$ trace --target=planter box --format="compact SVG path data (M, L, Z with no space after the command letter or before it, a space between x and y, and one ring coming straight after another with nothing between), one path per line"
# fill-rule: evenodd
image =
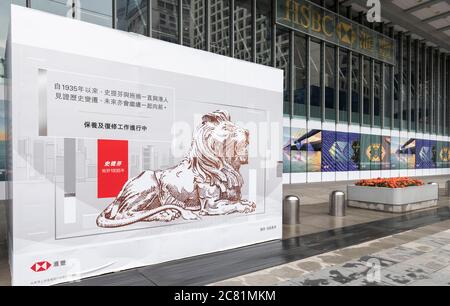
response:
M348 206L372 210L382 211L396 213L402 213L437 206L438 198L438 185L428 185L394 189L390 188L357 186L351 185L353 186L347 186L347 192Z

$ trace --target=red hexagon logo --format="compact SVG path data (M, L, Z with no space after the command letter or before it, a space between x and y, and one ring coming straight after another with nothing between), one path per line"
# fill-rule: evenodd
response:
M53 265L47 261L41 261L36 263L31 266L31 270L35 272L41 272L46 271Z

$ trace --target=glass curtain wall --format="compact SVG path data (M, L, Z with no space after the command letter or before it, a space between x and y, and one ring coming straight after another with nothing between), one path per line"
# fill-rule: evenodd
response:
M395 77L394 82L394 115L393 113L394 120L393 125L393 129L399 129L400 127L400 99L401 93L400 95L401 85L401 74L399 62L403 59L400 58L400 50L401 36L397 34L396 42L396 46L395 50L396 54Z
M320 42L311 39L310 48L310 114L311 118L316 119L321 119L321 68L322 70L320 58L322 50Z
M178 0L159 0L155 1L152 1L152 14L151 18L152 22L152 37L158 39L174 43L176 43L179 41L178 12Z
M392 102L392 80L393 76L392 71L392 67L389 65L383 65L384 67L384 128L388 128L387 129L391 128Z
M104 26L108 27L112 27L112 1L102 1L82 0L78 0L80 19L84 21Z
M206 49L206 34L205 29L206 15L206 11L205 0L182 0L183 29L183 45L194 48L204 50Z
M290 53L290 35L288 31L282 30L277 29L276 38L276 67L283 70L284 85L283 104L283 111L284 115L289 117L291 115L290 94L289 78L290 70L289 72L290 67L289 63L290 63L289 57Z
M330 121L336 121L336 99L335 95L336 91L336 54L335 47L330 45L325 45L325 73L324 77L325 93L325 120Z
M403 64L402 79L401 86L402 98L401 123L402 121L401 126L402 130L407 130L408 128L408 92L407 94L408 86L408 55L409 57L408 49L409 51L408 44L408 39L404 38L402 44L403 42Z
M426 95L427 99L426 104L426 115L425 113L426 121L426 131L424 132L431 133L431 107L433 96L432 98L431 77L432 77L431 72L432 71L431 66L432 61L431 58L431 51L428 47L426 57L427 64L426 65L427 68L426 71Z
M210 45L210 51L214 53L223 55L228 56L230 55L230 15L231 9L229 0L214 0L210 2Z
M351 115L351 119L352 124L359 125L360 123L360 106L361 102L360 91L360 84L361 80L360 75L360 56L353 53L352 58L352 77L351 110L352 114Z
M419 46L419 63L418 67L419 71L418 72L418 87L416 90L416 92L419 103L418 102L419 107L417 111L418 111L418 130L419 132L423 132L424 115L423 99L424 91L424 77L423 72L424 74L423 55L423 50L422 46Z
M416 52L415 43L414 43L410 45L411 50L410 48L411 69L410 76L411 80L410 89L410 96L411 114L410 112L411 120L411 129L412 131L416 131L416 99L418 92L417 93L416 82L416 78L417 74L416 67Z
M256 3L256 62L260 64L267 65L271 65L272 50L271 46L272 42L272 32L271 28L272 20L272 0L257 0Z
M349 51L342 49L340 49L339 56L339 121L343 123L348 121L348 99L349 95L348 90L348 77L350 72L349 69Z
M148 27L148 0L117 0L116 4L117 6L116 12L117 16L116 25L117 28L124 31L136 33L144 35L148 35L147 31Z
M381 83L382 79L381 74L382 64L378 62L375 62L374 67L374 85L373 83L374 89L374 121L373 123L375 127L381 127L381 112L382 88L383 84Z
M235 57L242 60L251 61L253 60L252 51L252 29L253 31L252 22L252 0L235 0L234 22L234 49Z
M372 84L371 71L372 67L371 66L371 60L365 57L364 56L363 64L364 62L363 69L363 95L364 93L363 100L363 125L367 126L371 126L371 121L370 117L371 113L370 109L371 107L371 88Z
M307 43L306 38L302 35L296 34L294 40L294 104L293 115L296 117L305 117L306 115L307 73Z

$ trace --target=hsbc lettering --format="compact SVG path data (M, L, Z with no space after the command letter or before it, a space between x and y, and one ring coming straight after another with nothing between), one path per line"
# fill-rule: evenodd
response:
M370 29L307 1L301 0L277 0L277 23L332 43L355 51L376 59L392 64L394 59L394 42L391 38Z

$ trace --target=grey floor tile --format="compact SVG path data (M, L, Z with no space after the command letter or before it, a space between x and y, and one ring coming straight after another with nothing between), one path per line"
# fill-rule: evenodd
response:
M407 248L400 246L394 248L386 250L372 254L373 256L378 257L397 262L403 262L424 254L424 252L422 252Z
M130 271L125 271L113 273L97 277L90 278L82 280L78 282L66 283L62 285L66 286L153 286L155 285L151 282L141 274L135 270L128 270Z
M419 268L414 270L408 267L409 270L402 271L398 272L389 270L393 267L388 268L390 269L383 269L381 272L381 281L389 284L395 286L406 286L416 281L430 279L429 273L422 272Z

